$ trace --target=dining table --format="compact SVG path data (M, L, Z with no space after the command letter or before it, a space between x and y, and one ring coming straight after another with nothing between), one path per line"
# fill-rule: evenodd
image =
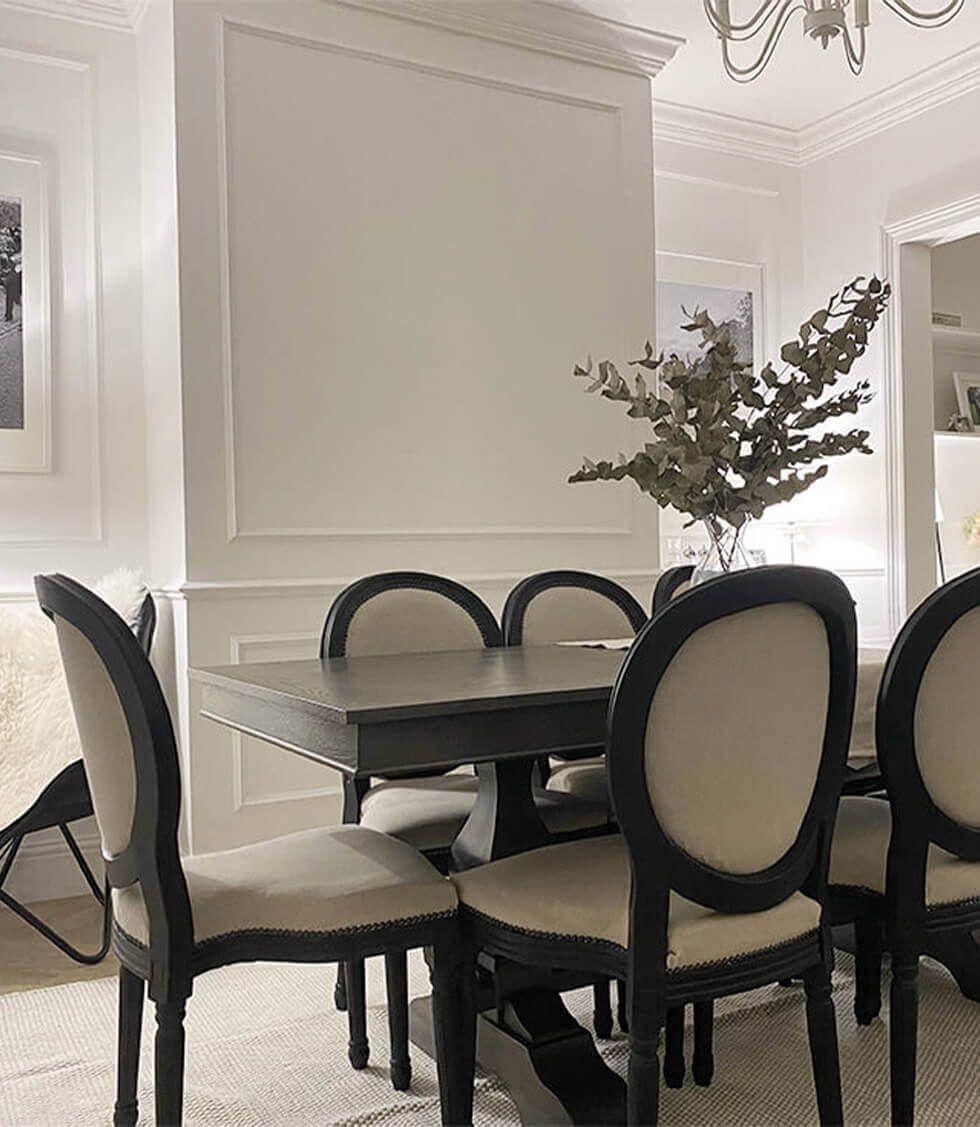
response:
M534 759L543 755L575 755L604 745L609 698L629 640L239 664L190 670L201 688L201 715L358 779L444 770L472 764L478 777L477 801L451 848L451 864L459 871L548 844L550 838L533 801ZM626 1086L602 1060L590 1032L576 1022L561 1000L562 993L593 980L487 961L480 962L483 987L478 1032L478 1061L506 1083L524 1123L623 1123ZM860 653L854 729L845 788L865 794L881 785L874 756L874 705L887 651L870 649ZM427 999L414 999L411 1012L412 1040L431 1052Z

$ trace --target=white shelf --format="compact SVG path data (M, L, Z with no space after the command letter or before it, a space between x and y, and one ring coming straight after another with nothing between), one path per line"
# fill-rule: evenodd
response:
M980 439L980 431L966 432L940 431L935 431L934 434L935 439L954 440L975 440Z
M931 327L934 347L942 351L980 355L980 331L943 326L934 326Z

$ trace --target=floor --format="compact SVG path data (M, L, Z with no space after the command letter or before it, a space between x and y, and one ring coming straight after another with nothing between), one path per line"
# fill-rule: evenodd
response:
M44 939L5 906L0 905L0 995L42 987L107 977L116 973L117 963L111 954L94 967L77 964ZM102 909L91 897L83 896L29 905L36 914L81 950L96 949L101 932Z

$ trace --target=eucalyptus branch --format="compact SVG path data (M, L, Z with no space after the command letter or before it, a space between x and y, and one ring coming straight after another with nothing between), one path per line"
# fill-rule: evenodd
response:
M739 359L728 324L716 324L705 310L693 310L682 329L698 336L699 355L691 361L656 353L648 341L642 356L628 362L635 374L629 382L610 360L575 367L574 375L590 380L586 391L625 405L628 417L649 422L653 439L629 459L622 456L620 462L583 460L582 468L570 476L569 482L631 480L661 505L669 505L696 520L738 528L772 505L792 499L826 475L828 459L854 452L871 453L866 430L836 432L825 428L834 420L857 412L872 399L868 380L839 390L839 381L865 353L869 338L887 306L891 287L876 278L855 278L801 325L797 337L782 346L780 371L767 362L757 373ZM644 372L653 372L657 390L650 390Z

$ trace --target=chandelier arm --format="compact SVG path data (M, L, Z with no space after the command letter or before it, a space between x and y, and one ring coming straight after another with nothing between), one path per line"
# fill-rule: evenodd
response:
M728 40L723 37L721 41L723 62L726 71L733 80L744 83L750 82L762 72L772 57L790 18L796 10L805 10L804 4L799 0L784 0L784 4L778 15L777 21L771 29L757 59L746 67L739 67L732 61L729 50Z
M856 76L860 74L863 69L866 55L866 29L862 26L858 28L858 47L856 51L849 31L845 25L844 32L844 43L845 55L850 71Z
M936 28L944 26L954 18L964 8L965 0L950 0L941 8L933 12L920 12L905 0L883 0L887 7L900 16L915 26L923 28Z
M703 5L708 21L715 32L724 38L734 41L744 41L756 35L776 12L781 3L785 4L788 0L763 0L753 15L745 23L734 23L723 19L716 4L720 4L723 0L703 0Z

